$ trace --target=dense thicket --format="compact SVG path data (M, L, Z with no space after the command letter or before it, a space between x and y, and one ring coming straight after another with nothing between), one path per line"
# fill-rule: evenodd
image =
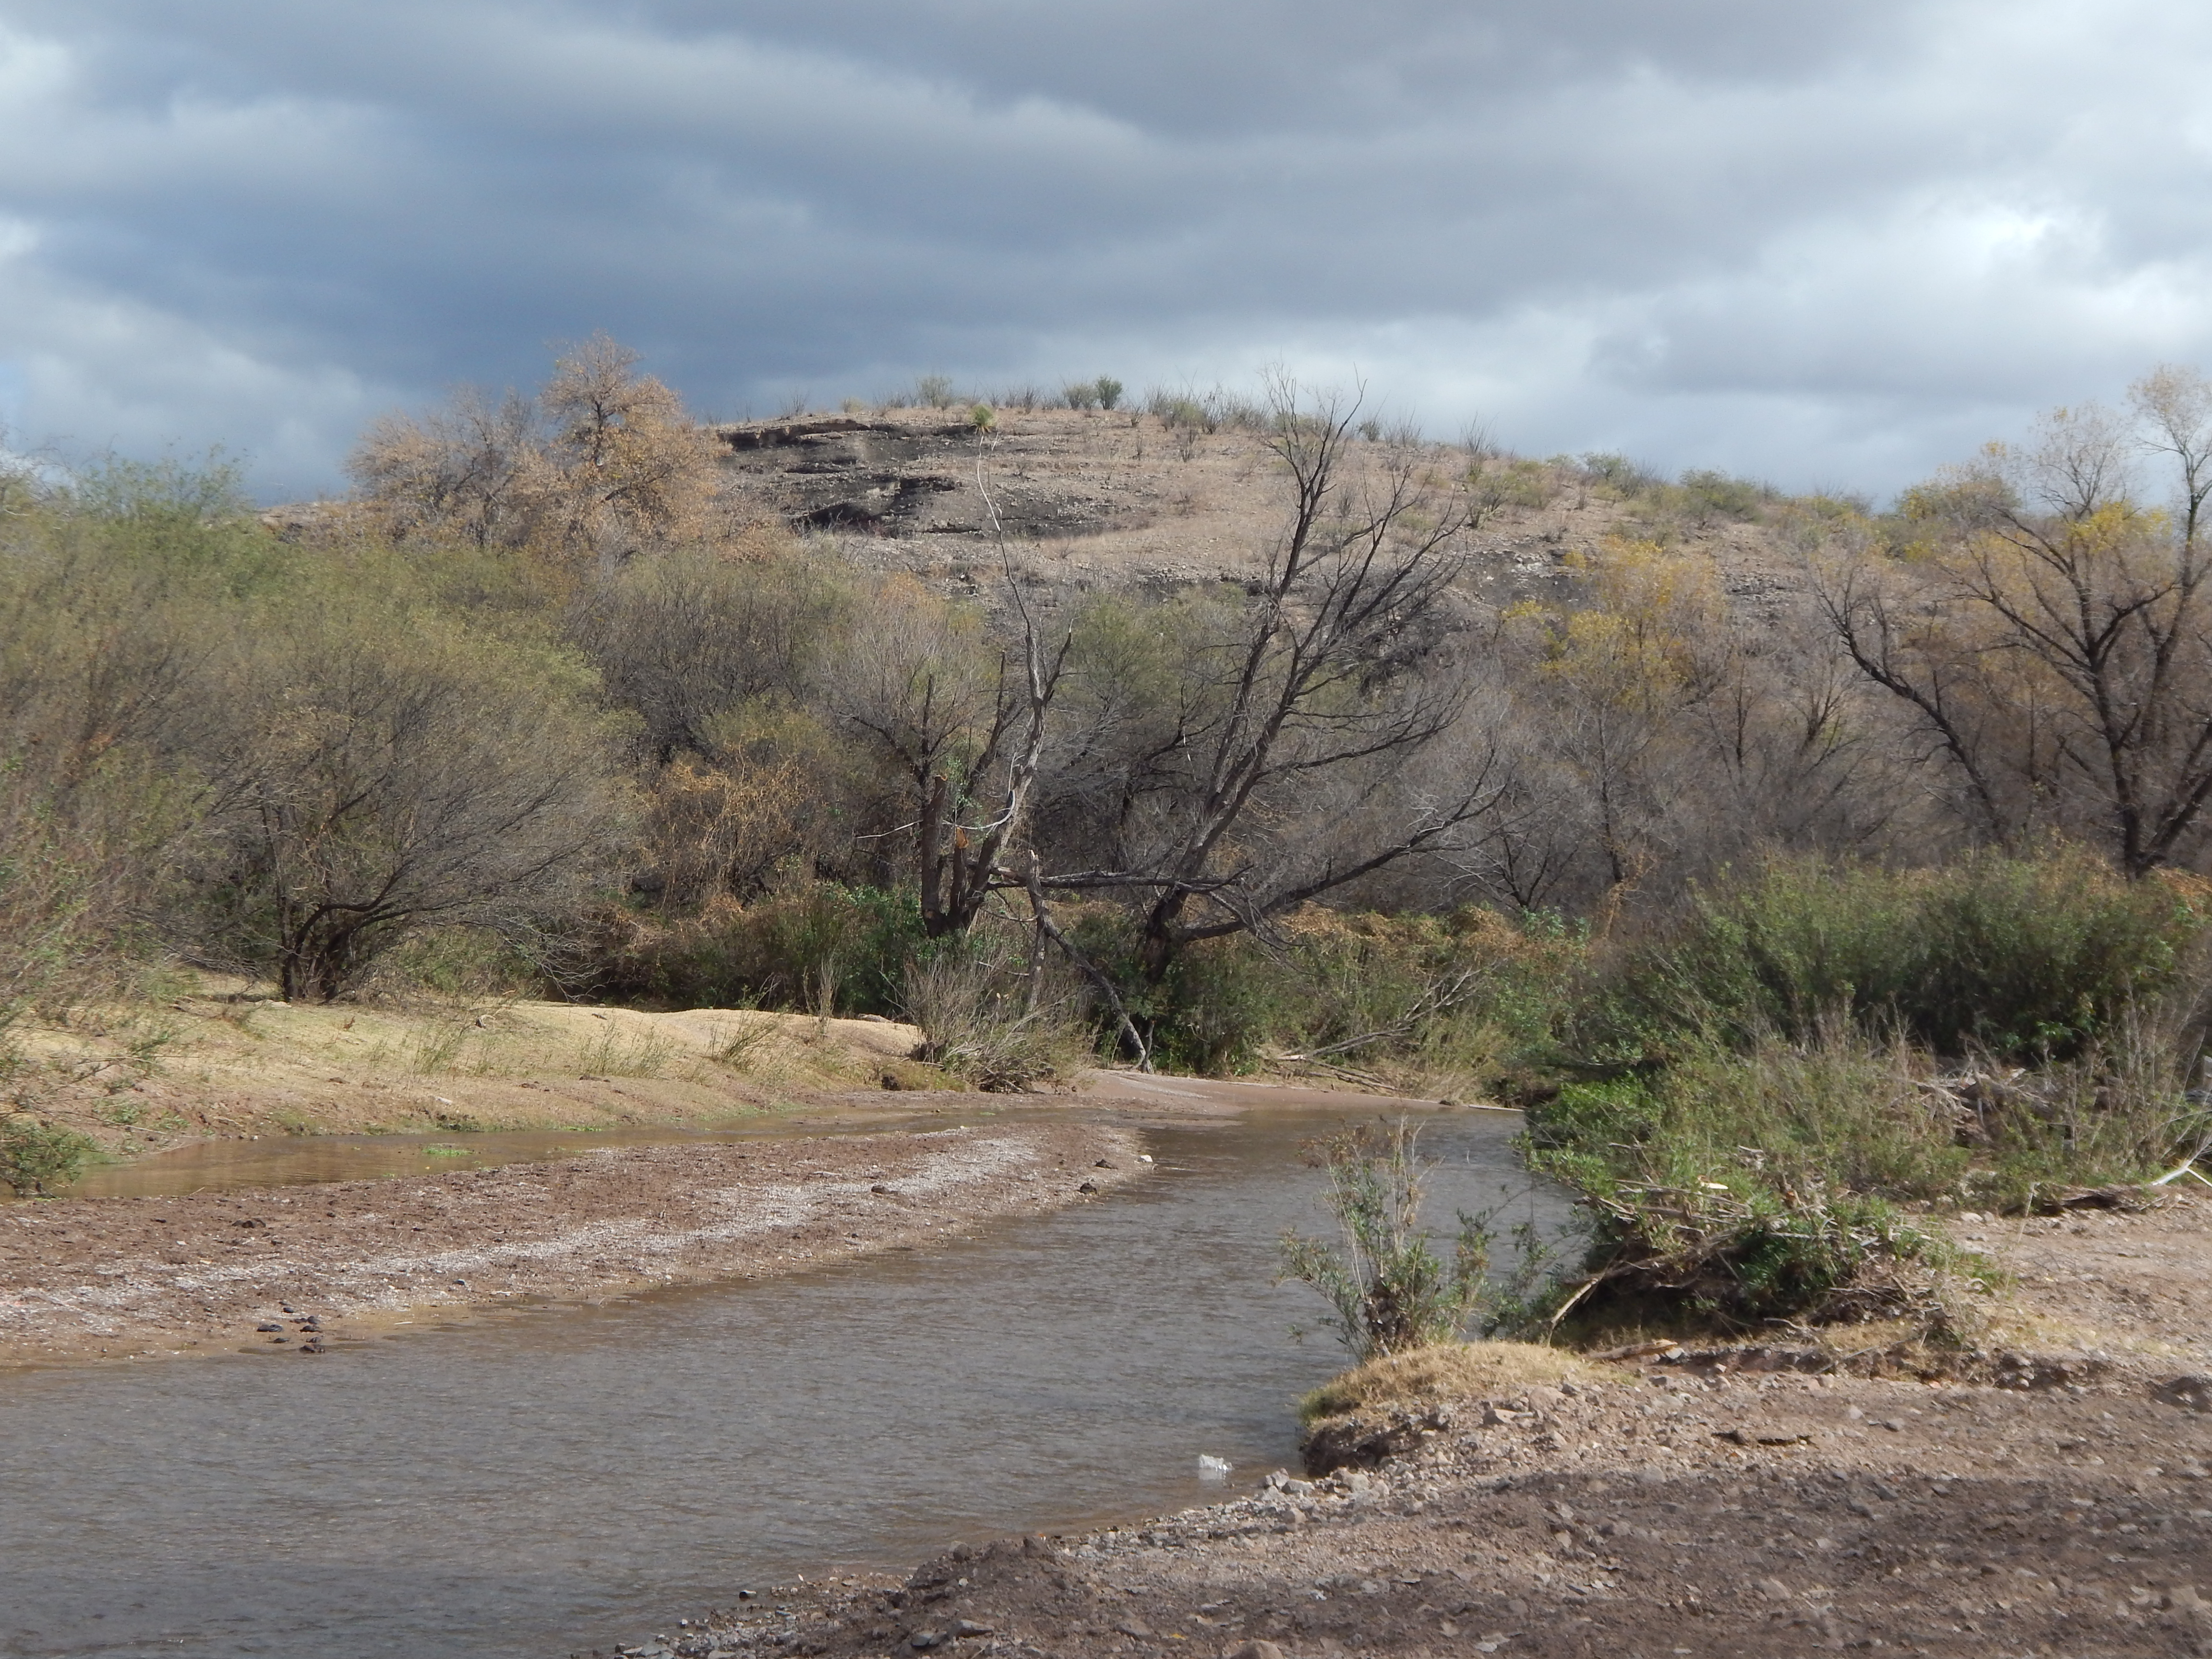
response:
M1613 456L1541 463L1422 443L1279 386L1259 403L1169 401L1152 415L1196 442L1232 419L1261 439L1282 485L1276 536L1253 581L1069 597L1013 587L980 604L855 568L774 523L740 522L717 494L711 442L627 353L601 338L564 356L537 396L459 395L445 410L379 422L354 458L359 501L295 541L264 531L222 469L97 467L60 487L13 475L0 529L0 1000L10 1009L89 994L149 951L269 973L301 997L356 994L407 938L444 929L520 974L591 994L897 1011L916 965L963 954L1016 1007L1073 996L1133 1053L1227 1068L1285 1054L1346 1069L1461 1043L1473 1079L1535 1041L1523 963L1578 937L1647 962L1645 999L1699 997L1736 1023L1802 1035L1823 1012L1885 1010L1914 1041L2079 1046L2136 925L2116 900L2112 941L1989 936L1988 952L2064 981L2078 1006L2051 1012L1992 968L1972 985L1914 988L1921 959L1866 940L1924 935L1946 877L1876 907L1878 872L2068 848L2050 882L2197 866L2212 785L2212 645L2203 532L2212 402L2196 377L2165 370L2139 388L2130 419L2081 410L1906 496L1893 514L1696 472L1670 484ZM1611 503L1614 532L1517 586L1469 580L1486 520L1568 495ZM1796 859L1797 939L1773 923L1775 857Z

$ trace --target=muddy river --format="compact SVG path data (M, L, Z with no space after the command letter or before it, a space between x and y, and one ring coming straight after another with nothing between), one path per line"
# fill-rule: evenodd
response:
M665 1291L607 1306L520 1310L335 1351L317 1359L245 1354L131 1365L63 1367L0 1374L0 1652L11 1656L555 1656L634 1640L752 1588L848 1566L910 1564L954 1540L1129 1520L1220 1496L1197 1476L1201 1453L1232 1462L1231 1490L1294 1458L1293 1400L1343 1363L1328 1334L1292 1335L1320 1320L1310 1292L1271 1284L1281 1230L1322 1224L1300 1144L1376 1103L1308 1103L1150 1131L1158 1177L1096 1206L981 1228L965 1242L769 1281ZM1500 1221L1558 1219L1556 1201L1529 1194L1507 1146L1517 1118L1451 1114L1428 1121L1432 1220L1446 1226L1454 1207L1509 1206Z

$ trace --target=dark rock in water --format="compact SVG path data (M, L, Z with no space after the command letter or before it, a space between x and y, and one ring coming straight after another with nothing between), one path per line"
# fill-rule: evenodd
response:
M282 1333L286 1328L279 1322L263 1322L256 1325L255 1328L258 1333Z
M319 1316L312 1316L300 1322L299 1328L304 1331L313 1332L321 1332L323 1327Z

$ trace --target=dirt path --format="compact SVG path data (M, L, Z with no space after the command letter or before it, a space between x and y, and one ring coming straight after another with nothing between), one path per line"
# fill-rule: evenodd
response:
M2212 1288L2212 1203L2180 1200L2152 1214L1982 1227L2021 1279L2014 1328L2041 1331L2061 1346L1980 1365L2012 1387L1748 1370L1745 1356L1680 1354L1607 1364L1500 1344L1474 1350L1456 1373L1419 1376L1338 1424L1330 1455L1374 1459L1311 1480L1285 1472L1231 1503L1087 1537L960 1547L902 1583L843 1581L765 1593L630 1652L705 1655L1185 1654L1277 1659L1348 1654L1777 1657L1845 1650L1968 1656L2212 1655L2212 1381L2203 1372Z
M411 1311L599 1297L644 1285L773 1274L869 1252L914 1248L993 1216L1039 1212L1089 1199L1135 1176L1144 1167L1136 1134L1117 1127L1070 1122L769 1141L606 1150L556 1163L525 1163L453 1175L155 1198L78 1200L0 1206L0 1364L280 1344L309 1353L339 1338L373 1334Z

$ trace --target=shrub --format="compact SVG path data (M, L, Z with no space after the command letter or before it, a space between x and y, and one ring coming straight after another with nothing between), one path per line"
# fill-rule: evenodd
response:
M1446 1340L1458 1334L1480 1303L1489 1259L1489 1237L1480 1218L1462 1214L1450 1262L1437 1255L1419 1218L1425 1168L1417 1156L1418 1130L1406 1119L1384 1127L1363 1126L1316 1144L1309 1159L1327 1171L1326 1206L1340 1224L1340 1243L1334 1245L1288 1231L1282 1240L1283 1275L1311 1285L1328 1300L1340 1340L1361 1361Z
M1070 998L1054 992L1031 999L1026 974L1018 961L994 957L972 939L908 963L902 1012L924 1035L915 1058L937 1066L978 1089L993 1092L1019 1092L1044 1083L1069 1080L1096 1059L1086 1029L1073 1012Z
M1950 1319L1933 1281L1952 1260L1942 1240L1898 1212L1895 1201L1955 1194L1972 1158L1913 1075L1912 1056L1833 1032L1803 1048L1770 1040L1743 1054L1718 1045L1702 1047L1658 1074L1565 1085L1554 1098L1531 1108L1524 1143L1531 1168L1579 1190L1598 1224L1580 1295L1587 1314L1684 1318L1739 1329L1778 1318L1810 1322L1917 1315L1929 1328Z
M1690 516L1702 526L1718 518L1740 522L1758 520L1768 503L1777 499L1777 492L1770 486L1709 470L1692 470L1682 474L1680 488L1684 507Z
M1266 944L1247 935L1198 942L1182 952L1159 983L1147 982L1137 965L1135 937L1127 917L1103 907L1078 916L1072 930L1083 950L1112 977L1162 1067L1218 1076L1273 1066L1360 1081L1474 1094L1514 1088L1556 1042L1586 946L1580 933L1536 917L1522 925L1474 906L1442 916L1341 913L1311 905L1286 918Z
M1614 453L1587 453L1575 459L1583 481L1601 486L1624 498L1632 498L1662 488L1663 477L1651 468Z
M325 594L274 618L282 632L257 648L240 674L240 738L218 778L235 805L212 878L229 896L229 927L273 957L286 999L331 1000L355 987L381 952L425 926L477 926L523 937L566 916L603 867L623 827L605 726L584 704L578 664L429 617L391 616L361 596Z
M19 1195L45 1194L52 1185L64 1184L75 1179L97 1150L91 1139L67 1128L43 1124L26 1115L0 1118L0 1182Z
M1594 1041L1659 1054L1687 1034L1708 1033L1741 1045L1770 1031L1804 1042L1831 1017L1873 1030L1892 1025L1917 1043L1953 1056L1979 1049L2002 1058L2068 1057L2083 1050L2128 1009L2152 1000L2177 985L2204 929L2205 912L2177 882L2127 881L2088 854L2062 849L2038 859L1974 854L1943 869L1904 872L1802 860L1776 860L1741 886L1698 893L1688 917L1667 937L1627 955L1591 1033Z
M911 399L915 405L939 410L950 408L957 401L950 378L940 374L927 374L917 378Z
M906 969L925 941L918 902L912 891L814 882L745 905L725 899L710 902L695 915L668 920L626 909L603 914L593 955L599 967L592 988L605 995L675 1006L777 1006L823 1014L894 1014L903 1004Z
M1092 385L1098 407L1111 412L1118 408L1125 388L1119 380L1108 375L1100 375Z

